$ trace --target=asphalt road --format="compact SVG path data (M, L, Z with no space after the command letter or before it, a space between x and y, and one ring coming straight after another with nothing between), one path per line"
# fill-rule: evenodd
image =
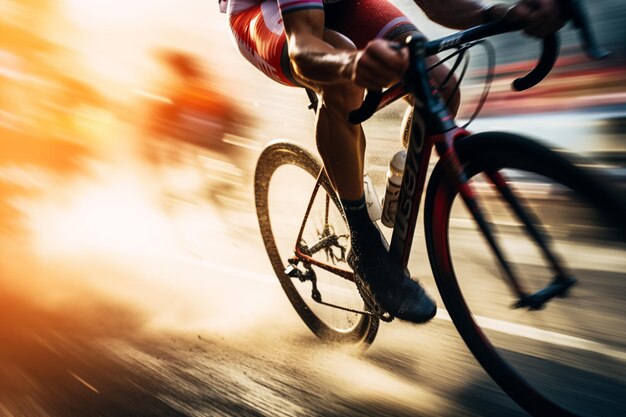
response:
M374 344L366 351L325 345L315 338L297 316L274 277L262 245L252 205L250 185L239 187L237 194L221 195L213 189L178 189L179 195L163 194L147 185L154 171L138 168L134 160L121 158L112 163L100 162L81 174L63 172L46 177L40 166L22 158L3 161L1 175L0 300L0 417L61 416L338 416L521 416L526 414L497 387L472 357L456 331L437 293L427 259L422 229L418 228L410 269L436 297L441 310L430 324L418 326L398 321L382 325ZM551 395L587 417L625 415L626 355L624 316L624 248L579 238L563 240L561 248L582 281L568 300L558 300L543 311L531 313L508 308L513 301L475 231L457 209L451 239L462 288L480 324L504 355ZM547 279L538 255L521 240L509 234L510 225L497 215L519 268L533 282ZM385 164L398 145L377 138L392 135L383 125L370 131L369 170L379 189L384 178ZM277 191L281 209L294 214L296 194ZM298 221L281 215L280 233L290 237ZM191 184L195 168L178 170L178 183Z

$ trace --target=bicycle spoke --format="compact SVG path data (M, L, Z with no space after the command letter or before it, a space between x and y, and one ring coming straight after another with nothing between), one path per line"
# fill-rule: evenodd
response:
M345 260L349 245L349 234L339 201L320 164L306 151L294 144L283 142L271 145L264 151L257 166L255 181L256 204L262 236L276 275L295 309L306 324L317 336L326 341L363 345L369 345L375 336L378 326L378 319L368 312L354 282L354 274L348 267Z

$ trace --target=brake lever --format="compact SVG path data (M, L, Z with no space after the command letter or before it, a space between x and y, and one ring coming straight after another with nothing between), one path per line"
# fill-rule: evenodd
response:
M595 37L592 32L590 22L586 13L583 8L581 0L561 0L561 6L567 18L571 19L574 26L578 29L581 44L584 51L589 58L595 60L599 60L607 57L611 53L600 48L597 43ZM541 57L536 67L524 77L516 79L512 84L513 89L520 91L525 90L539 83L552 69L558 56L559 42L558 35L555 33L543 39L543 48Z

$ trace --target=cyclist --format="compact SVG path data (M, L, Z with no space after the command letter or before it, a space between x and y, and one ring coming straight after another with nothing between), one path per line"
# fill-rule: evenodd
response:
M392 260L381 239L378 229L369 219L365 204L362 178L364 166L365 137L361 126L349 124L347 117L348 112L360 106L365 88L378 89L386 87L399 80L408 65L408 50L393 48L394 44L419 31L402 12L386 0L219 0L221 10L227 13L233 36L242 55L270 78L285 85L308 87L320 96L315 133L317 144L325 169L343 204L351 234L351 251L347 261L369 287L382 307L397 318L419 323L429 321L436 314L436 305L417 281ZM541 36L558 30L564 23L555 0L521 0L513 6L501 5L486 6L475 0L415 0L430 19L446 27L464 29L498 18L525 25L527 34ZM448 69L440 66L431 72L434 81L444 81ZM460 99L456 92L450 99L450 110L455 113ZM444 97L451 94L443 90Z
M232 156L232 160L240 159L234 157L235 149L223 141L223 137L226 133L237 134L249 123L249 117L241 111L225 96L218 91L210 82L211 77L204 69L197 57L189 53L172 49L160 49L154 54L167 72L161 85L154 88L158 94L153 96L161 98L152 102L147 121L149 133L157 137L177 140L218 152L227 156Z

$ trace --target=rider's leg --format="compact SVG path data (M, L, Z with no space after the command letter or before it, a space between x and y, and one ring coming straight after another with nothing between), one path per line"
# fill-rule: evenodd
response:
M366 141L362 126L353 124L348 121L348 113L361 105L365 90L351 82L345 82L340 84L318 85L316 89L321 97L318 107L315 134L318 150L323 161L325 169L342 202L351 232L351 241L354 252L365 257L375 256L383 247L378 230L370 220L365 204L363 182L364 164ZM339 33L325 29L324 40L338 49L356 49L351 41Z
M407 275L400 265L393 261L382 241L380 233L369 217L363 193L363 173L365 142L365 135L360 125L353 125L348 120L348 112L359 107L363 98L363 89L350 82L328 85L312 85L305 80L296 80L316 90L321 97L317 112L316 137L319 152L322 157L326 171L340 196L350 229L351 239L351 250L348 261L351 266L368 285L383 308L397 317L415 322L424 322L433 317L436 311L436 305L425 293L421 286ZM324 39L336 48L353 49L354 45L344 36L326 29Z
M360 200L363 196L363 180L365 141L365 136L361 125L351 124L348 120L348 113L359 107L362 101L364 90L349 81L344 83L318 86L318 91L321 97L320 103L318 108L315 134L318 150L323 160L326 171L341 199L346 200ZM347 49L355 49L354 45L346 38L332 31L325 31L325 40L336 48Z

